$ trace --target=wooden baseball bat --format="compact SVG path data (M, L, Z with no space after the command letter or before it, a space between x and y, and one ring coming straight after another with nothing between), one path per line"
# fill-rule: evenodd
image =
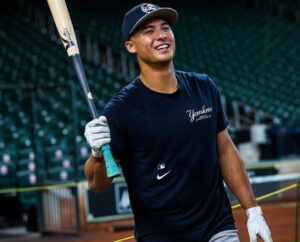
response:
M98 118L98 113L95 107L92 95L86 77L83 67L79 51L75 34L70 16L67 7L65 0L47 0L56 26L61 39L69 57L74 68L75 72L85 96L89 109L91 115L93 119ZM107 144L101 147L101 151L104 157L108 177L112 178L120 175L121 173L117 165L114 160L110 150L110 146Z

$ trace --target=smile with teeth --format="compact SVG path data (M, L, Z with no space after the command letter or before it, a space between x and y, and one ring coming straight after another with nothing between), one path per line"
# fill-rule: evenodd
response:
M160 46L156 47L157 50L166 49L170 46L167 44L161 44L163 45L158 45Z

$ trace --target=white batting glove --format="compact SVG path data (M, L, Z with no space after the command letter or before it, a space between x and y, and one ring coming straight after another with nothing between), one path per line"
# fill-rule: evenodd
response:
M264 242L272 242L271 233L269 228L263 216L262 212L261 207L258 206L247 209L246 212L248 217L247 226L248 231L250 239L250 242L257 242L257 235L261 237L262 238Z
M106 144L110 143L111 139L110 134L110 130L107 124L107 120L104 116L100 116L99 119L95 119L86 124L85 128L85 132L84 134L86 138L87 141L91 147L93 156L96 157L100 157L102 156L101 151L101 147Z

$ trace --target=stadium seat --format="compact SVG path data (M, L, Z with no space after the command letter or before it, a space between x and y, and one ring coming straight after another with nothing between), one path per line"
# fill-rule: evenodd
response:
M20 171L17 173L17 177L18 181L20 187L24 187L33 186L37 184L38 180L36 173L29 170L23 170L25 171Z
M0 186L1 188L5 188L12 187L16 185L16 170L15 166L13 162L0 162Z
M74 172L73 168L69 167L70 168L59 167L55 167L57 168L51 168L47 170L47 177L49 181L56 182L62 182L73 181L75 177L74 176Z
M17 165L17 167L18 171L25 171L36 172L37 169L36 164L33 160L28 159L24 159L22 160L18 160Z

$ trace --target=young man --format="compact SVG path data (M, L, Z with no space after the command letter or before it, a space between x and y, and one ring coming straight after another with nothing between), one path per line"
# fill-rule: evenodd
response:
M220 95L214 83L207 75L178 71L174 71L173 60L175 49L175 40L171 27L177 20L177 11L170 8L161 8L152 4L140 4L125 14L122 26L126 49L136 56L140 69L140 74L107 104L101 117L86 124L85 136L92 149L92 154L86 164L86 174L90 189L100 193L109 187L111 180L107 177L104 163L100 150L103 144L110 143L114 158L120 163L129 189L130 199L135 221L135 236L138 242L196 242L219 241L234 242L239 241L230 206L223 184L223 180L239 200L248 215L248 229L251 242L256 240L258 234L266 242L272 242L271 233L263 217L261 209L256 203L241 159L226 129L228 124L221 107Z

